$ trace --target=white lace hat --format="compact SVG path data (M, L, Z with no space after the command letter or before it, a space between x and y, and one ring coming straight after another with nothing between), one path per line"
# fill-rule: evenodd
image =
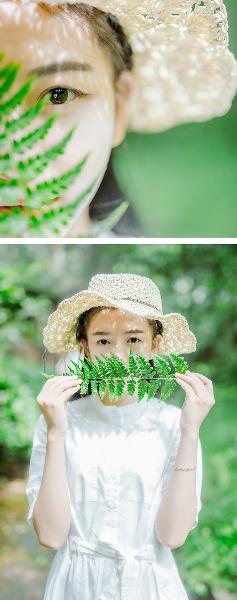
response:
M133 51L134 63L135 88L132 94L128 109L128 130L148 132L158 132L186 122L204 121L225 114L230 108L237 89L237 61L229 49L228 22L227 13L223 0L155 0L86 0L85 3L115 16L125 31ZM55 5L66 4L64 0L46 0L46 4ZM75 4L74 0L69 0L68 4Z
M47 324L43 330L43 338L44 344L48 351L54 353L60 353L79 348L79 343L76 337L76 330L78 326L78 320L81 314L92 307L115 307L133 314L160 321L163 326L162 339L159 346L159 354L167 355L171 352L178 354L189 353L196 350L196 337L190 330L186 318L178 313L163 314L161 297L159 289L155 283L149 278L135 274L124 273L110 274L98 274L92 277L89 283L88 288L60 302L57 308L48 318Z

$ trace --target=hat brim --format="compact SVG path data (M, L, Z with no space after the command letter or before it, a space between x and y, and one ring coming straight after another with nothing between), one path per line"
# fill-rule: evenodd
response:
M195 3L191 0L184 2L160 0L145 0L139 3L135 0L87 0L87 4L114 15L119 21L128 37L133 50L135 87L128 106L128 130L144 132L160 132L182 123L202 121L226 114L230 108L237 89L237 62L233 54L228 48L229 41L227 12L223 0L205 0L205 3ZM57 4L61 3L65 0L57 0ZM71 4L75 0L69 0Z
M84 290L65 300L60 303L55 311L49 316L47 324L43 330L43 342L48 351L52 353L60 353L67 352L74 349L78 349L79 344L76 338L76 327L79 316L87 310L93 307L101 306L118 308L136 315L161 321L163 328L162 339L159 346L159 354L163 355L167 355L171 352L178 354L194 352L196 349L196 337L190 330L186 318L182 315L178 313L171 313L164 315L154 308L142 303L127 299L118 300L86 290Z

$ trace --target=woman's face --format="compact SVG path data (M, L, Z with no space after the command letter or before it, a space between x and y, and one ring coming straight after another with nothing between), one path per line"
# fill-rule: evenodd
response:
M74 126L76 129L62 156L53 161L37 179L37 183L53 177L57 177L74 166L89 152L92 152L81 173L67 191L62 194L60 199L64 204L79 196L92 182L95 177L100 176L95 188L88 194L81 207L84 210L96 193L106 170L112 148L121 142L126 132L126 108L132 76L127 70L122 73L118 82L118 90L115 91L113 79L114 75L112 62L106 50L100 46L94 33L90 30L86 21L81 18L74 17L52 16L42 10L33 2L26 3L3 1L0 7L0 29L1 49L5 54L2 66L12 61L22 64L19 75L6 99L18 90L29 73L36 70L39 74L21 108L15 109L13 117L17 118L21 112L44 97L46 92L50 92L50 99L37 121L34 121L34 127L40 125L51 115L59 110L59 116L46 138L35 146L34 153L42 153L60 140Z
M134 315L126 311L118 309L105 308L91 316L87 329L87 340L84 344L84 350L89 359L94 361L96 356L113 353L123 360L127 366L129 362L129 353L130 349L135 353L141 354L149 361L152 357L152 353L157 351L161 337L159 334L153 339L151 327L146 318ZM127 403L127 393L126 386L120 399L116 401L116 404L121 405L136 401L139 393L136 389L131 400ZM110 406L111 402L107 390L102 402Z
M85 346L86 355L93 361L97 355L114 353L119 357L128 365L129 352L130 348L134 352L142 355L149 361L152 357L152 352L157 351L161 337L161 335L157 335L153 340L153 333L150 325L145 317L141 317L119 309L105 308L91 316L87 329L87 342Z

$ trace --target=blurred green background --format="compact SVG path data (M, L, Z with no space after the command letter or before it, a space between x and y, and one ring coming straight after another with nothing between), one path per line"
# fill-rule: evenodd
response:
M131 272L151 277L161 288L164 312L183 312L197 337L197 352L186 356L191 369L205 374L213 380L217 402L200 429L204 463L202 506L198 527L191 532L184 546L173 551L191 599L227 600L236 598L237 574L236 460L237 452L237 377L236 373L237 355L237 245L117 245L15 245L2 245L0 251L0 406L0 452L1 464L0 495L2 510L0 519L3 556L0 563L3 568L2 599L16 597L21 600L41 600L52 552L39 545L36 536L25 522L27 506L24 488L31 448L33 431L39 412L36 397L44 381L40 373L46 367L46 371L55 364L55 357L49 354L45 362L42 341L42 330L50 313L61 299L87 287L90 277L97 272ZM167 401L182 406L184 393L180 390ZM15 581L9 574L15 569L18 573ZM12 587L18 583L15 597Z
M143 236L151 237L236 237L237 206L237 95L231 109L227 115L201 123L185 124L158 134L145 134L129 133L123 143L111 153L115 175L125 196L129 200ZM225 0L229 21L230 48L237 58L237 0Z

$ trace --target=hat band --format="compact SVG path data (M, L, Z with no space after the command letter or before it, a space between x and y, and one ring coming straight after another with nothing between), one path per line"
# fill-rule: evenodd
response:
M148 302L140 300L135 300L128 297L124 297L126 298L121 298L121 302L122 301L126 300L131 302L135 302L139 304L141 304L157 311L160 312L158 308L153 305L148 303ZM114 297L113 300L117 301L116 297L115 299ZM160 315L161 316L163 316L161 312Z

